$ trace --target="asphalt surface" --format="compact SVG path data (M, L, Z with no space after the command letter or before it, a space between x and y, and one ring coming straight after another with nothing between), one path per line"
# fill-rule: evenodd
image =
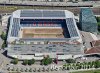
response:
M56 2L52 0L51 1L49 0L50 1L43 0L45 1L41 0L33 1L35 0L31 1L33 0L0 0L0 4L10 4L23 5L36 5L49 6L53 6L51 5L56 6L91 6L97 4L95 5L99 5L100 1L96 2L92 1L87 1L81 2L83 1L77 2L69 2L65 1L61 2L57 1Z
M56 10L54 9L59 10L68 10L72 12L76 15L80 13L81 8L79 7L48 7L44 6L46 7L38 6L33 6L33 9L51 9ZM100 7L95 7L97 8L91 8L95 15L100 15ZM0 14L7 13L11 13L16 10L10 10L4 9L0 9ZM16 7L16 6L15 5L15 7Z

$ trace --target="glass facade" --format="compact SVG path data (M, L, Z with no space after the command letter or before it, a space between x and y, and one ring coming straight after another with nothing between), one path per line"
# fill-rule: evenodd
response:
M82 8L80 12L80 18L79 23L80 21L80 29L83 31L94 33L97 32L97 22L95 17L91 9L89 8Z

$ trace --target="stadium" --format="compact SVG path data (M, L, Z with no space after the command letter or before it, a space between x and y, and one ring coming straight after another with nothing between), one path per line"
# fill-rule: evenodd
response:
M79 56L83 54L84 54L82 43L82 40L74 18L74 14L72 12L65 10L37 10L29 9L26 9L22 10L18 10L13 12L10 19L10 23L8 35L7 39L8 45L7 50L7 54L8 56L20 59L31 59L33 58L37 60L42 60L45 55L49 55L52 58L57 58L61 60L63 59L75 57Z

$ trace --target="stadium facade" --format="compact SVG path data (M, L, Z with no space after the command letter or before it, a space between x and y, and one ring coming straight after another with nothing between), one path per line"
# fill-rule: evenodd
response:
M30 59L35 58L33 59L39 60L43 59L44 56L48 55L52 58L58 58L60 60L71 58L74 58L79 56L83 54L84 54L82 42L81 36L75 22L74 15L72 12L65 10L37 10L29 9L25 9L23 10L18 10L12 13L11 17L10 22L9 30L7 40L8 44L7 51L7 55L14 58L23 59Z

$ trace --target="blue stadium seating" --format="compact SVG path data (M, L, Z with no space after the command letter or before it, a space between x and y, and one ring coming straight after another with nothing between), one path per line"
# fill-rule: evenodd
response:
M18 37L18 33L20 28L19 25L19 19L18 18L14 18L13 21L14 24L12 25L11 36Z
M31 26L36 27L61 27L61 26L66 24L66 21L63 19L51 19L53 20L49 19L20 19L20 23L22 27L33 27Z

